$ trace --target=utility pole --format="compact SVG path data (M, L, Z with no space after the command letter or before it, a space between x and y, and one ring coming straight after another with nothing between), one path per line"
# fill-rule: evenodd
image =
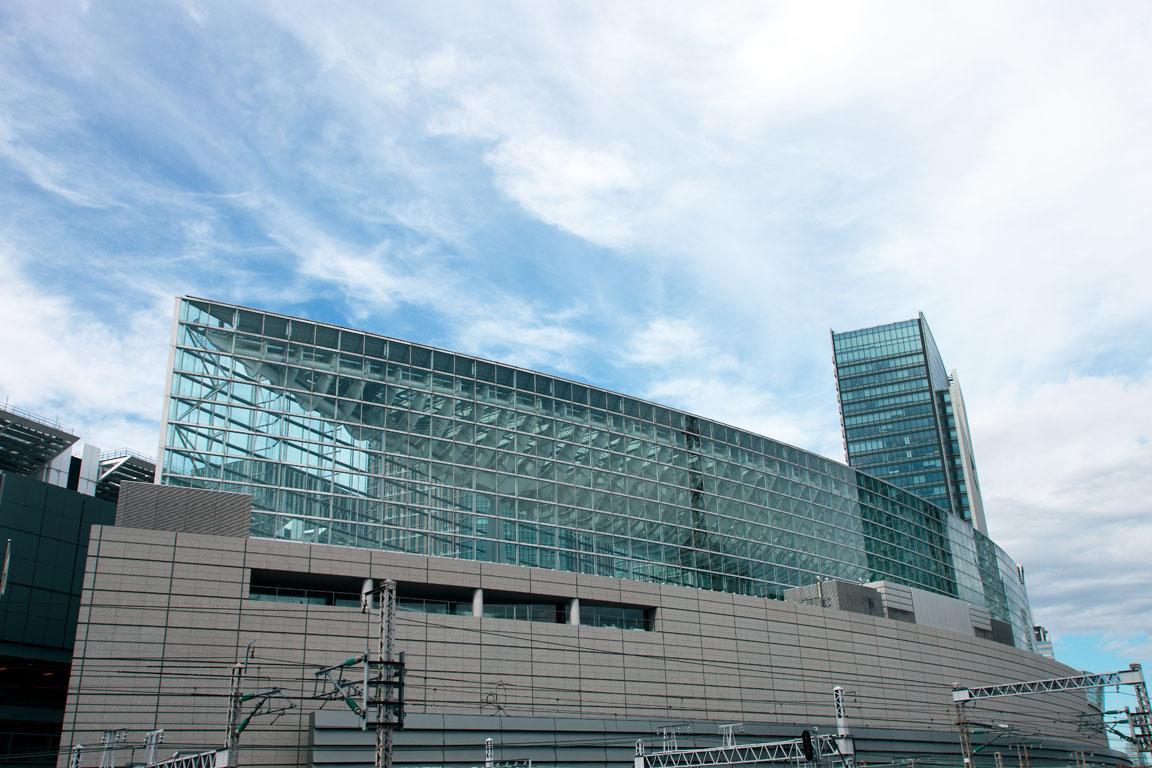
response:
M1137 711L1129 713L1130 730L1137 743L1138 752L1152 752L1152 710L1146 685L1143 678L1140 665L1134 663L1129 665L1132 671L1140 674L1139 682L1134 687L1137 700Z
M100 768L115 768L115 753L118 745L125 742L127 737L127 729L123 728L104 731L101 738L101 743L103 748L101 757Z
M289 702L278 707L265 708L273 697L279 697L283 689L273 688L247 693L241 691L243 676L251 656L254 641L247 644L244 661L235 663L232 669L228 711L225 755L227 768L234 768L238 767L239 737L256 716L277 715L295 708L297 704ZM254 706L246 717L241 718L243 704L255 701Z
M676 725L661 726L657 728L657 734L661 736L662 742L662 751L675 751L679 749L678 744L678 734L691 732L691 726L687 724L674 724Z
M395 641L396 583L393 579L387 579L380 594L379 615L378 658L382 663L380 674L386 677L383 697L377 695L377 718L375 768L392 768L393 758L393 709L395 702L395 687L391 683L393 658Z
M391 768L393 763L393 731L403 727L404 713L405 654L401 651L395 661L396 621L397 600L395 580L387 579L378 588L372 578L365 578L361 587L361 612L371 615L374 596L378 602L377 652L374 660L369 649L360 655L349 658L338 664L323 668L315 672L318 686L322 677L333 689L317 694L314 698L330 700L340 699L360 720L362 730L366 730L369 712L374 710L375 720L374 768ZM343 679L345 671L363 662L363 679L358 683ZM371 669L375 674L369 675Z
M145 737L146 761L148 765L154 764L157 749L159 745L164 742L165 732L162 728L148 732Z
M843 693L843 689L840 685L833 688L837 733L836 745L845 768L854 768L855 762L854 743L851 737L848 727Z
M232 669L226 731L225 747L228 755L228 765L232 768L239 765L238 758L239 723L241 706L241 686L243 675L249 660L254 641L248 643L245 652L244 661L235 663Z
M956 722L959 734L960 744L964 768L972 768L972 760L973 756L971 742L963 702L955 702L956 714ZM954 689L959 688L959 683L954 683Z
M996 768L1004 768L1002 753L998 751L994 752L994 756L995 760Z
M1146 685L1140 663L1131 663L1128 669L1110 673L1098 674L1089 673L1072 677L995 684L976 688L963 688L957 683L953 684L952 698L957 710L957 722L965 768L971 768L972 749L963 707L969 702L981 699L1028 695L1111 686L1130 685L1134 686L1139 710L1129 713L1130 736L1119 735L1134 744L1138 752L1152 752L1152 714ZM1021 768L1030 768L1029 748L1017 746L1017 753Z

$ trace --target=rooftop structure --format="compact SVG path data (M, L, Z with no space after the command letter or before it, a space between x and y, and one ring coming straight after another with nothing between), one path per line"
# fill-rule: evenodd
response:
M151 482L155 475L155 460L147 456L127 449L102 453L98 447L82 443L71 428L6 403L0 409L0 471L39 479L50 484L113 502L117 499L120 483L125 480Z
M153 482L156 470L155 459L127 449L101 453L99 471L95 492L96 497L114 502L118 499L121 483L126 481L139 482Z
M23 475L38 475L55 459L75 444L79 439L69 428L10 405L6 404L0 408L0 470Z
M1050 658L1055 659L1054 646L1049 632L1045 627L1037 625L1033 627L1033 644L1035 652L1043 656Z

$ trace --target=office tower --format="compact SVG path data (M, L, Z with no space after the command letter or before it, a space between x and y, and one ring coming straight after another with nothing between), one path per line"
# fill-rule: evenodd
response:
M961 517L986 535L987 529L965 407L956 371L948 373L923 313L916 319L839 333L831 332L844 442L849 465L907 490Z

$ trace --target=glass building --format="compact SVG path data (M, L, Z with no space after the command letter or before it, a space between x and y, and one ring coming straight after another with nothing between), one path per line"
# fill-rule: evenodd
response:
M786 589L830 577L853 582L887 580L966 600L1012 626L1018 645L1028 648L1031 626L1023 580L1008 557L980 531L916 494L837 462L727 425L578 382L364 332L195 298L178 299L160 470L161 483L251 494L254 506L250 535L529 566L780 598Z
M922 312L917 319L832 334L838 396L848 464L910 491L968 521L984 534L987 530L964 403L955 369L949 375Z

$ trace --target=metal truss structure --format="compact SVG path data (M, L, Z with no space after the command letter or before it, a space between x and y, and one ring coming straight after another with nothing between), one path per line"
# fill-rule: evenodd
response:
M154 731L149 733L150 739L144 746L150 753L146 763L132 763L132 765L148 768L232 768L229 749L214 749L202 752L182 755L177 753L168 758L156 761L152 750L161 741L152 735L163 731ZM79 744L72 748L70 753L69 768L81 768L83 754L98 749L103 751L104 747L85 748ZM105 752L102 756L101 766L115 765L114 757Z
M645 753L642 740L637 742L636 749L635 768L692 768L703 766L750 765L773 763L790 763L797 764L808 762L802 738L783 741L687 750L679 750ZM839 757L839 752L834 735L822 735L811 738L815 761L828 757Z
M1143 685L1144 681L1140 665L1134 663L1129 669L1105 674L1088 674L1072 677L1033 681L997 684L978 688L954 688L952 694L953 703L958 704L981 699L1024 695L1118 685Z
M177 755L162 761L154 763L149 763L148 768L227 768L229 764L229 751L225 750L214 750L188 755Z
M954 685L952 697L956 710L961 749L965 768L970 768L974 754L964 708L966 704L977 700L1124 685L1134 686L1138 706L1136 710L1127 710L1126 714L1132 734L1126 735L1113 729L1116 733L1134 746L1138 753L1152 753L1152 711L1141 665L1133 662L1127 670L1101 674L1087 674L1071 677L998 684L974 688L966 688Z

